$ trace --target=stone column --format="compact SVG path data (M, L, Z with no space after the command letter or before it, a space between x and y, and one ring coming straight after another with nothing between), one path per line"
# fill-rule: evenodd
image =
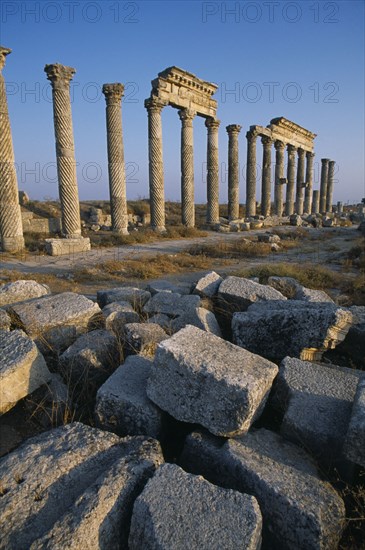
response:
M287 191L286 196L285 215L288 216L292 215L294 212L294 199L295 177L295 172L296 154L297 148L293 145L289 144L287 147L288 154L287 177Z
M334 181L334 177L335 161L330 160L332 161L329 161L328 170L328 180L326 198L326 212L332 212L333 193Z
M312 207L311 211L313 214L317 214L319 213L320 205L320 191L318 190L314 190L313 193Z
M151 98L145 101L145 106L148 113L148 139L149 161L149 188L150 196L151 226L153 230L160 231L165 231L165 212L164 189L163 155L162 142L162 134L161 113L162 109L165 105L162 101L156 98Z
M283 198L282 183L284 171L284 156L285 144L277 139L274 144L276 151L275 177L274 201L275 203L275 214L281 217L283 212Z
M315 154L312 152L306 152L306 179L305 177L306 183L305 192L304 209L304 213L308 214L311 212L312 200L313 175L313 161Z
M304 191L305 185L305 157L306 153L304 149L298 148L298 161L297 172L296 195L296 201L295 210L297 214L302 215L303 213Z
M320 192L320 213L325 213L326 211L326 199L327 193L328 171L328 167L329 159L325 158L320 160L322 164L321 169Z
M120 83L114 83L110 84L104 84L102 90L106 100L107 145L108 151L108 165L112 228L114 232L122 234L128 234L128 218L126 194L126 184L123 140L121 112L121 103L124 92L124 85Z
M337 203L337 209L338 213L341 213L339 214L343 213L343 202L339 201Z
M44 66L47 77L52 83L54 122L56 147L58 182L61 207L62 227L63 236L67 238L81 238L81 233L80 212L77 182L73 132L71 108L70 93L70 82L76 72L74 68L61 65L62 64L53 64Z
M219 223L219 168L218 145L218 132L220 121L209 117L205 122L208 133L207 156L207 224L215 224Z
M238 136L242 126L235 124L231 124L226 127L226 132L227 130L229 140L228 147L228 216L229 220L233 220L239 218L239 159Z
M14 162L14 156L10 122L9 118L4 77L3 78L2 71L5 64L6 57L13 50L0 46L0 232L2 251L15 252L21 250L24 246L21 211L19 203L17 179Z
M247 143L247 155L246 178L246 217L255 216L256 214L256 143L257 133L251 130L246 133Z
M181 194L182 216L182 224L188 227L195 227L194 181L194 161L193 138L193 120L196 114L195 111L188 109L183 109L178 111L179 116L182 123L181 132Z
M261 140L263 145L263 155L262 178L262 186L261 209L261 214L266 217L270 215L271 207L271 149L273 141L269 136L263 136Z

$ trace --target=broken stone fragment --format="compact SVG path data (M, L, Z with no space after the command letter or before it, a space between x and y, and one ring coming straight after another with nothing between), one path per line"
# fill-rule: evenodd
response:
M4 305L28 300L50 294L50 290L47 285L38 283L32 280L19 280L17 281L8 283L0 287L0 306Z
M150 299L151 295L148 291L140 289L136 287L118 287L118 288L103 290L97 292L97 301L101 308L113 302L118 302L125 301L129 302L132 306L134 310L138 310L142 309L143 305Z
M158 343L168 338L168 336L162 327L153 323L129 323L124 326L123 334L122 336L125 352L127 354L140 354L149 356L153 356L155 352Z
M171 317L175 317L179 315L182 315L195 308L200 306L200 297L195 295L182 295L178 293L164 292L159 292L154 295L145 305L143 309L144 312L150 315L159 314L165 314Z
M353 405L349 427L346 437L344 448L344 454L349 460L365 468L365 378L363 377L358 384L356 393Z
M186 313L177 317L171 321L171 329L173 333L177 332L183 328L187 325L192 325L205 331L216 335L217 336L221 337L221 330L217 320L214 313L204 308L198 307L190 310Z
M218 292L219 300L221 307L227 306L232 311L245 311L248 307L256 302L276 300L286 300L285 296L270 286L262 285L249 279L233 276L228 276L220 285Z
M220 285L223 280L223 278L215 272L211 271L203 277L199 279L195 286L193 293L198 295L202 297L206 297L210 298L216 295L218 291Z

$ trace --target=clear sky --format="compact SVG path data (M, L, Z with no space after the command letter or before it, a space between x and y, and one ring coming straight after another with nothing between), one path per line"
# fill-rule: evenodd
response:
M313 1L309 0L281 1L148 1L24 1L2 0L0 44L13 49L2 72L6 80L19 188L27 191L32 198L58 197L52 108L50 85L44 72L44 64L57 62L74 67L76 72L72 86L72 107L80 199L109 199L106 148L105 99L101 92L102 83L121 82L126 86L122 109L127 177L127 198L148 197L147 113L143 103L150 93L152 81L164 68L175 65L220 86L214 97L218 100L220 164L220 200L227 203L227 154L228 138L225 128L228 124L240 124L240 201L245 202L246 131L253 124L266 126L273 117L283 116L316 133L314 188L318 188L320 159L325 156L337 162L334 200L359 202L364 195L364 4L362 0ZM167 106L162 112L166 199L180 200L180 122L176 109ZM196 202L206 202L205 158L206 154L206 130L203 117L194 119ZM258 141L257 158L259 176L262 156L262 145ZM260 183L258 176L258 200Z

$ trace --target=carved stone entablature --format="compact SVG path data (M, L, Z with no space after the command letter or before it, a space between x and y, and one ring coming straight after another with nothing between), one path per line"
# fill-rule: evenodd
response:
M190 109L196 112L199 116L216 118L217 106L217 101L212 99L212 95L217 91L218 86L214 84L200 79L194 75L177 67L170 67L159 73L157 78L151 82L152 86L151 97L157 98L173 107L180 109Z
M313 141L316 135L295 123L283 117L278 117L271 120L267 128L271 130L272 135L274 139L278 139L288 144L291 144L306 151L312 152L314 147Z

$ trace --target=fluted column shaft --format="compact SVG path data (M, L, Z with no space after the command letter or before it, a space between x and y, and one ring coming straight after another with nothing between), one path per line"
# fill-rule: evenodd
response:
M150 199L151 221L151 227L157 231L165 231L165 211L164 188L163 156L162 141L162 134L161 111L165 104L157 99L152 98L145 101L145 105L148 113L148 140L149 162L149 183Z
M233 124L226 127L229 139L228 146L228 216L229 220L233 220L239 218L239 157L238 136L241 129L240 125Z
M294 212L294 196L295 180L296 154L297 148L293 145L289 144L287 147L288 154L287 177L287 184L286 201L285 212L286 216L291 216Z
M284 171L284 158L285 144L280 141L275 141L274 146L276 150L275 176L274 203L275 201L275 214L278 216L282 216L283 210L283 199L282 182Z
M334 181L335 161L330 160L328 166L328 180L326 198L326 212L332 212L333 192L334 185Z
M207 151L207 224L217 224L219 221L219 167L218 144L218 132L220 121L209 117L205 122L208 134Z
M247 141L247 154L246 177L246 217L255 216L256 214L256 140L257 136L256 132L248 131L246 135Z
M304 199L305 177L305 157L306 153L304 149L298 148L298 162L297 171L296 194L296 201L295 210L297 214L302 215L303 213Z
M318 214L320 210L320 191L318 190L314 190L313 193L312 207L311 212L314 214Z
M124 86L120 83L115 83L111 84L104 84L102 90L106 100L106 114L107 136L108 160L109 183L112 225L112 230L117 233L124 234L128 234L128 219L126 193L126 184L124 154L121 112L121 103L124 92Z
M271 149L273 140L267 136L263 136L261 141L263 145L263 156L262 179L262 185L261 208L261 214L266 217L270 215L271 205Z
M306 182L305 193L304 208L304 212L308 214L311 212L312 202L313 175L313 162L315 154L312 152L306 152L306 176L305 180Z
M325 214L326 208L327 187L328 177L328 167L329 159L325 158L320 160L322 164L321 169L320 192L320 212Z
M45 70L47 77L51 82L52 86L54 121L57 163L57 169L62 222L62 233L67 238L81 237L80 211L77 181L72 120L70 94L70 82L76 72L74 68L65 66L59 64L45 65Z
M182 124L181 129L181 193L182 215L182 224L188 227L194 227L195 223L194 183L194 158L193 135L193 120L196 114L196 112L189 109L183 109L178 112Z
M2 74L2 70L5 64L6 56L11 53L11 50L0 46L0 234L2 247L2 251L15 252L24 248L24 243L21 212L18 195L17 175L15 170L13 146L6 94L5 82Z

